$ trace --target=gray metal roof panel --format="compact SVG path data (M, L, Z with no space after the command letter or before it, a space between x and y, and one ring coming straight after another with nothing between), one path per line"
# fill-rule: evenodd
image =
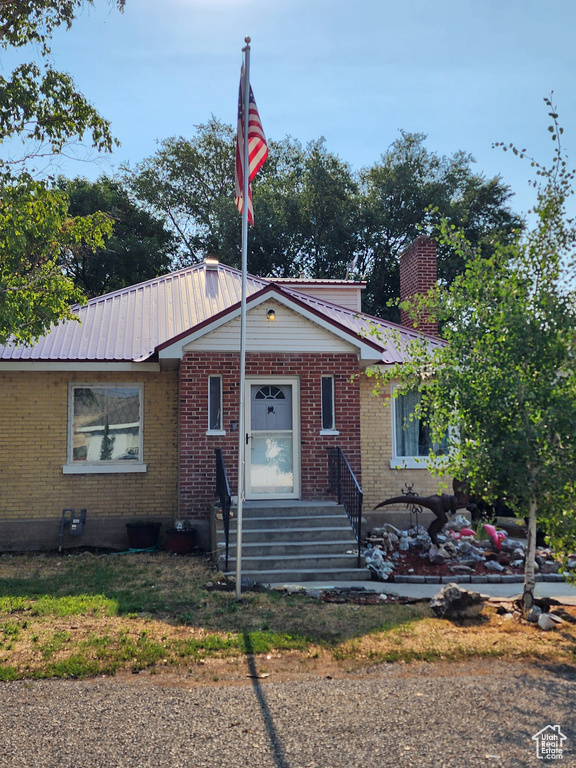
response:
M241 302L242 275L239 270L223 265L216 270L206 270L203 263L89 300L86 305L74 309L80 322L74 320L60 323L31 347L8 344L0 348L0 361L64 361L117 362L140 361L148 359L159 345L164 344ZM275 283L278 290L294 297L339 326L361 337L378 342L383 351L383 363L402 362L402 349L418 335L405 328L352 311L300 292L296 288L278 284L273 280L247 276L247 297ZM375 326L382 331L382 341L370 335L370 329Z

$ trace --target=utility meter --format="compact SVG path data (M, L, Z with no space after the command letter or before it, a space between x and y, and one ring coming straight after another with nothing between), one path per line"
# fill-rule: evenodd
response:
M66 509L63 509L60 530L60 534L59 538L60 542L59 551L62 551L62 547L64 535L64 531L67 527L71 536L80 536L83 532L83 530L86 520L87 509L80 509L77 514L75 509L70 508Z

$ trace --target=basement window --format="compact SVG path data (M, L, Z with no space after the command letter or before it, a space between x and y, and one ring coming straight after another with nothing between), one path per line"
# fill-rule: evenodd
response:
M142 416L143 384L70 384L69 392L68 460L63 470L65 474L94 473L146 472L146 466L143 462Z

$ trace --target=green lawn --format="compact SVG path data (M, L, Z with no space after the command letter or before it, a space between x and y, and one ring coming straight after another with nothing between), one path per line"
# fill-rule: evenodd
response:
M228 671L241 666L248 656L256 656L270 665L297 663L316 670L323 665L338 665L346 669L383 662L484 657L536 658L571 664L576 661L574 625L564 624L565 631L545 634L533 626L500 617L489 607L478 621L457 625L434 618L426 603L406 605L362 605L351 603L334 604L302 595L270 591L246 592L238 603L233 592L207 587L214 574L202 558L178 557L164 553L148 554L99 555L85 554L0 556L0 680L52 677L84 677L120 671L200 669L206 663L223 665Z

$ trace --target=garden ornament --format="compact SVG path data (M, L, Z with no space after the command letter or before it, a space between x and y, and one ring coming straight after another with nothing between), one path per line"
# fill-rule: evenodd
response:
M432 511L436 517L428 528L428 533L435 547L440 547L437 537L448 521L448 514L453 515L460 509L476 509L476 505L469 503L469 496L465 484L453 479L453 495L443 493L425 497L405 494L388 499L375 506L374 510L387 505L402 503L419 505Z

